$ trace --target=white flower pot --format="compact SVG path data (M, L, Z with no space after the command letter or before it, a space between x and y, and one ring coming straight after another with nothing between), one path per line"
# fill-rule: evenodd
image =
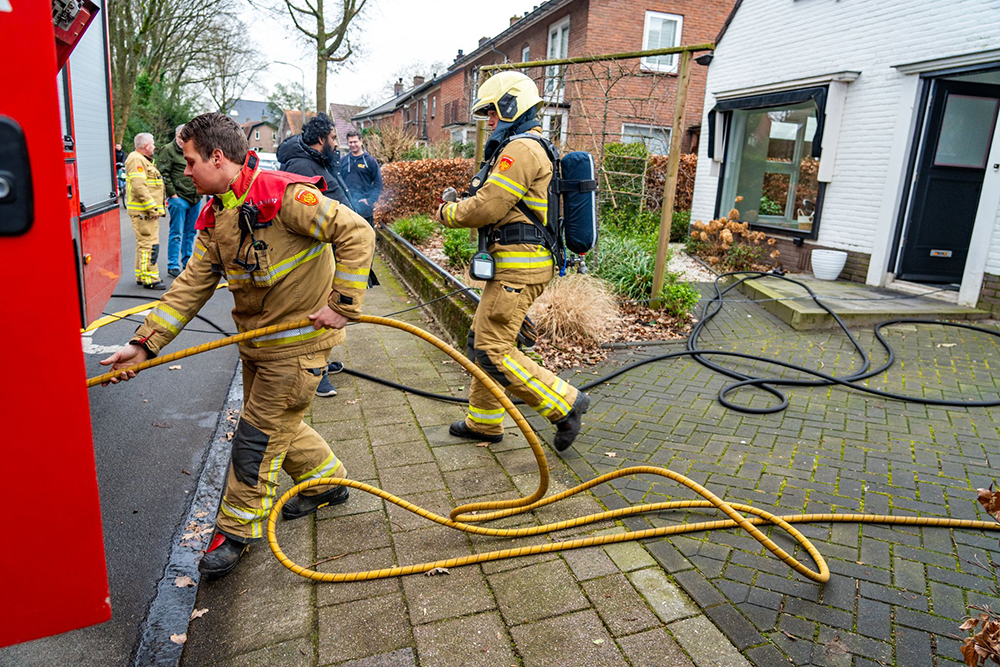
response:
M823 280L836 280L842 271L846 263L848 257L848 253L844 251L820 249L814 249L811 253L811 260L814 277Z

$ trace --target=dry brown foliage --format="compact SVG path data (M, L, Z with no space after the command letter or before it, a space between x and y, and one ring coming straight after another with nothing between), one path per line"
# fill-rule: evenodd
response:
M402 127L393 125L378 126L375 131L367 133L364 138L366 150L382 165L394 162L401 159L405 154L416 146L416 140L412 132Z
M696 241L695 248L696 254L718 270L769 270L781 254L779 250L773 249L768 252L768 248L775 245L778 240L768 236L763 232L751 230L748 222L739 222L739 211L733 208L726 217L704 222L699 220L692 224L691 238ZM771 263L764 263L765 257ZM734 251L736 246L744 246Z
M586 339L599 343L609 340L618 317L618 309L615 297L606 282L592 275L572 274L554 279L528 311L539 332L557 344Z
M455 158L451 159L395 162L382 166L382 172L384 188L383 193L376 206L374 214L376 223L387 224L397 219L419 214L433 214L439 203L438 199L445 188L453 187L460 191L465 190L473 174L473 160L469 159Z
M983 667L990 663L1000 665L1000 616L987 605L978 606L974 605L970 608L980 613L969 617L959 626L961 631L971 631L972 635L965 638L960 650L967 667ZM1000 491L995 491L992 484L988 489L978 488L978 500L995 520L1000 521ZM997 565L991 558L988 567L981 564L977 557L974 563L992 575ZM994 586L993 595L1000 596L1000 589Z
M681 154L675 195L674 211L686 211L691 209L695 176L697 165L697 154ZM651 210L660 210L663 197L663 189L669 156L663 155L651 155L649 159L646 188L646 209Z

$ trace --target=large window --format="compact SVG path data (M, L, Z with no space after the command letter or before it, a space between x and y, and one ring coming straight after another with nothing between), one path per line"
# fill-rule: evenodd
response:
M820 111L814 98L761 108L733 109L730 117L720 215L724 215L734 208L739 211L739 220L762 226L799 231L811 236L819 195L818 171L819 167L818 135Z
M567 58L569 41L569 16L549 27L547 57L550 60ZM545 73L544 96L548 102L561 103L564 97L565 83L564 78L565 66L548 66Z
M665 155L669 154L670 138L670 129L668 128L647 125L626 123L622 125L622 143L644 143L649 154Z
M646 11L643 39L643 50L650 50L672 48L680 46L683 16L651 11ZM675 72L677 67L677 54L664 55L642 58L642 67L646 70L660 72Z
M542 133L544 137L555 143L565 143L567 136L567 126L568 114L565 109L548 109L543 112L542 119Z

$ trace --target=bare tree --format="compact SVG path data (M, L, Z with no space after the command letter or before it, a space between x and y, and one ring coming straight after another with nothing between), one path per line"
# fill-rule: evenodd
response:
M136 85L141 75L162 86L169 97L184 90L216 88L224 91L223 98L233 87L233 82L211 83L216 77L231 75L230 69L236 61L227 52L247 53L233 37L245 34L246 30L240 18L238 0L111 0L108 4L116 140L122 141L132 109ZM240 67L240 74L248 84L253 71Z
M232 31L228 31L221 35L213 50L206 55L205 62L200 65L206 76L203 83L204 90L219 112L227 114L252 81L254 76L266 68L267 64L259 55L256 49L247 43L241 34Z
M327 109L327 96L326 92L328 67L330 63L342 63L353 54L349 33L353 21L360 15L368 0L284 0L285 5L295 27L315 49L317 58L316 99L318 109ZM334 11L328 15L328 2L334 5Z

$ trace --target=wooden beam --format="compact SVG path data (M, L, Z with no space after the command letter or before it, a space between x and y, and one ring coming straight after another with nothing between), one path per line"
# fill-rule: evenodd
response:
M538 67L610 61L658 56L665 55L690 53L702 51L712 51L715 47L714 42L701 44L633 52L588 56L514 63L512 62L498 64L484 65L478 69L482 72L491 72L514 69L522 69Z
M684 132L685 109L690 79L693 55L691 51L684 51L680 56L674 117L671 129L671 140L661 210L661 217L651 297L651 307L657 309L660 305L659 295L663 287L666 268L679 167L681 144Z

